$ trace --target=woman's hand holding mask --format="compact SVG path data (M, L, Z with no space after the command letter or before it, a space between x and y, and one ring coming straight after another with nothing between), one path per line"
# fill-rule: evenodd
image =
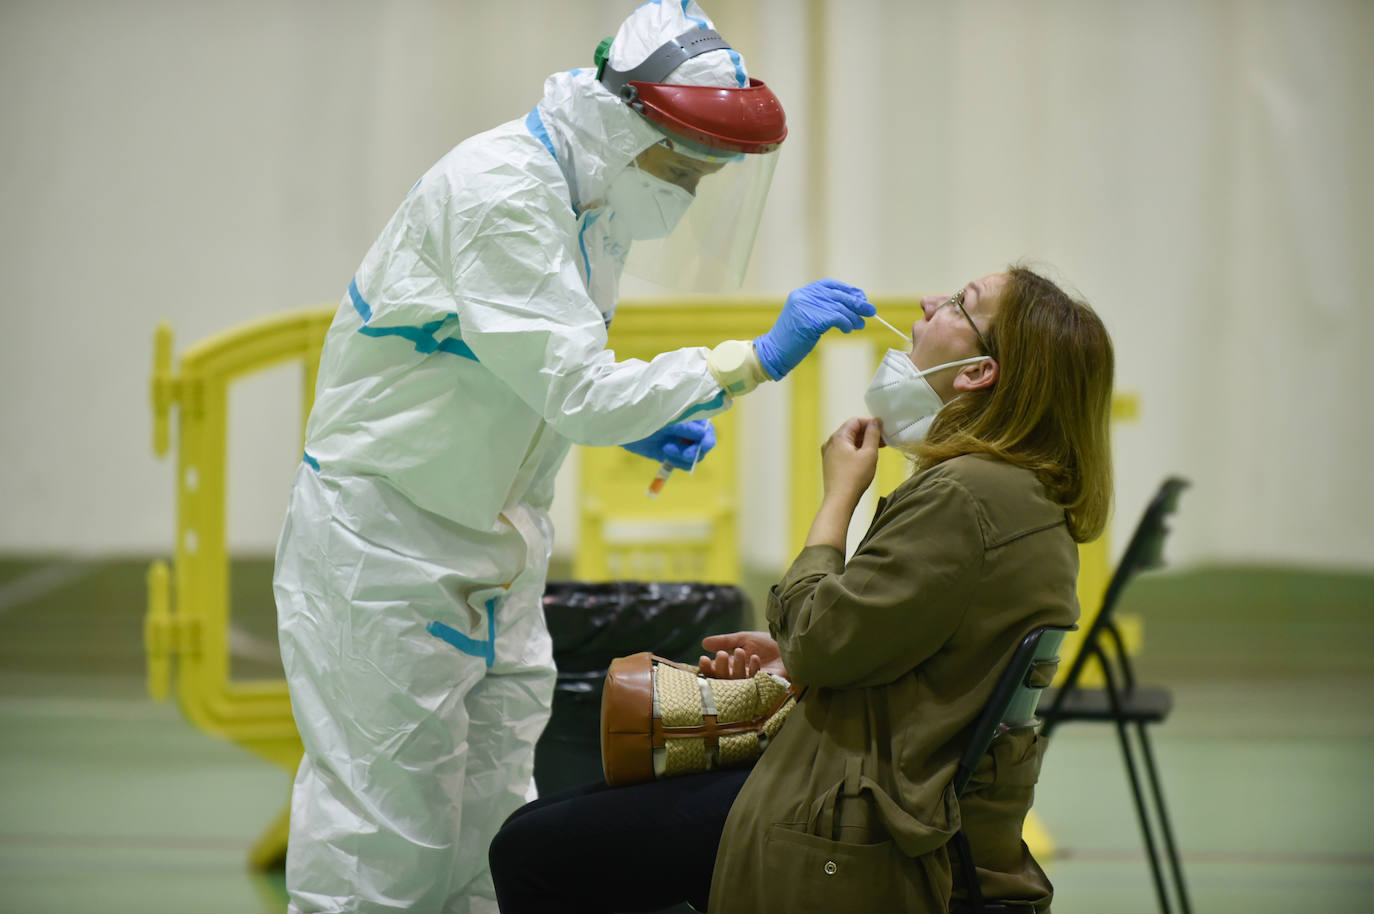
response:
M882 445L881 420L856 417L848 420L827 440L822 449L823 476L825 497L849 503L851 512L873 480L876 470L879 449Z
M858 502L874 477L879 449L882 445L880 420L856 417L847 421L830 437L822 448L824 497L806 539L806 546L825 545L844 551L848 526Z

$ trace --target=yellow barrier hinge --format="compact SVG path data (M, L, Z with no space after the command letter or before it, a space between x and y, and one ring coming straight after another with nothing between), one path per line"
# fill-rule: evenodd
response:
M179 405L187 415L202 416L204 409L204 381L200 374L184 370L176 375L172 368L172 331L169 324L162 322L156 328L154 338L153 369L150 384L150 397L153 414L153 450L156 456L165 456L169 448L169 429L170 415L173 405Z
M147 659L147 684L150 696L157 700L165 700L169 691L171 642L170 625L170 575L166 562L158 560L151 565L147 574L148 604L145 620L145 651Z
M197 656L201 649L201 628L199 618L178 614L173 615L170 606L170 573L166 562L159 560L150 565L147 577L148 601L144 635L147 660L147 684L150 696L157 700L165 700L169 692L172 655Z
M169 418L172 405L181 399L181 382L172 372L172 332L169 324L161 321L154 332L153 366L150 388L150 397L153 414L153 451L156 456L165 456L169 447Z
M173 650L177 653L188 656L198 656L201 651L201 627L199 618L179 614L172 617L172 627L171 631Z

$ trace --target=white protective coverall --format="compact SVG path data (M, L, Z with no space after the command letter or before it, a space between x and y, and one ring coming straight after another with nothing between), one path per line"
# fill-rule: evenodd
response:
M418 181L358 268L326 338L302 464L296 476L277 553L275 583L283 661L305 753L293 791L287 876L292 911L497 911L486 862L490 840L507 815L532 796L533 748L550 714L555 672L541 601L553 537L548 513L555 475L571 444L612 445L636 441L679 419L707 417L731 405L700 347L619 363L605 345L628 241L617 236L611 215L599 202L609 181L662 134L610 93L585 69L550 76L542 100L527 115L460 143ZM694 2L675 1L642 5L620 28L610 54L613 67L628 70L666 40L707 19ZM716 50L686 61L667 82L745 86L745 66L736 51Z

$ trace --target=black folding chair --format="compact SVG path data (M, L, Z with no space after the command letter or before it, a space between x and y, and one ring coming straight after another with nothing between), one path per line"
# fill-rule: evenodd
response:
M975 770L997 736L1010 729L1037 726L1036 709L1041 693L1050 682L1058 668L1057 651L1065 634L1074 628L1046 626L1032 631L1024 637L998 681L990 698L975 725L972 735L960 760L954 779L955 795L962 798ZM963 903L952 910L960 914L1030 914L1032 907L1025 903L987 901L982 897L973 857L966 833L962 829L952 838L957 853L958 879L965 891Z
M1168 531L1165 519L1175 510L1180 493L1190 483L1175 476L1165 480L1147 507L1108 586L1100 610L1085 635L1061 686L1046 692L1043 735L1048 737L1062 724L1077 721L1115 724L1162 913L1172 914L1157 846L1143 797L1142 782L1129 736L1131 728L1136 733L1158 822L1175 891L1182 914L1192 913L1146 725L1164 721L1172 708L1172 694L1167 688L1138 686L1112 613L1123 589L1137 572L1162 566L1162 547ZM1106 684L1102 689L1086 689L1079 683L1089 659L1095 657Z

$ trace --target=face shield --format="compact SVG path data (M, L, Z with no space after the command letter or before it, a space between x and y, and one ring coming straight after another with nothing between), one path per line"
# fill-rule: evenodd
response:
M750 78L744 87L666 84L662 79L685 60L708 51L730 48L713 30L692 29L662 45L640 66L622 73L602 63L600 81L663 134L663 139L640 155L630 167L689 192L692 198L684 213L666 213L664 221L674 225L667 237L632 242L625 270L657 284L703 292L720 292L738 288L743 281L781 144L787 133L782 104L762 81Z

